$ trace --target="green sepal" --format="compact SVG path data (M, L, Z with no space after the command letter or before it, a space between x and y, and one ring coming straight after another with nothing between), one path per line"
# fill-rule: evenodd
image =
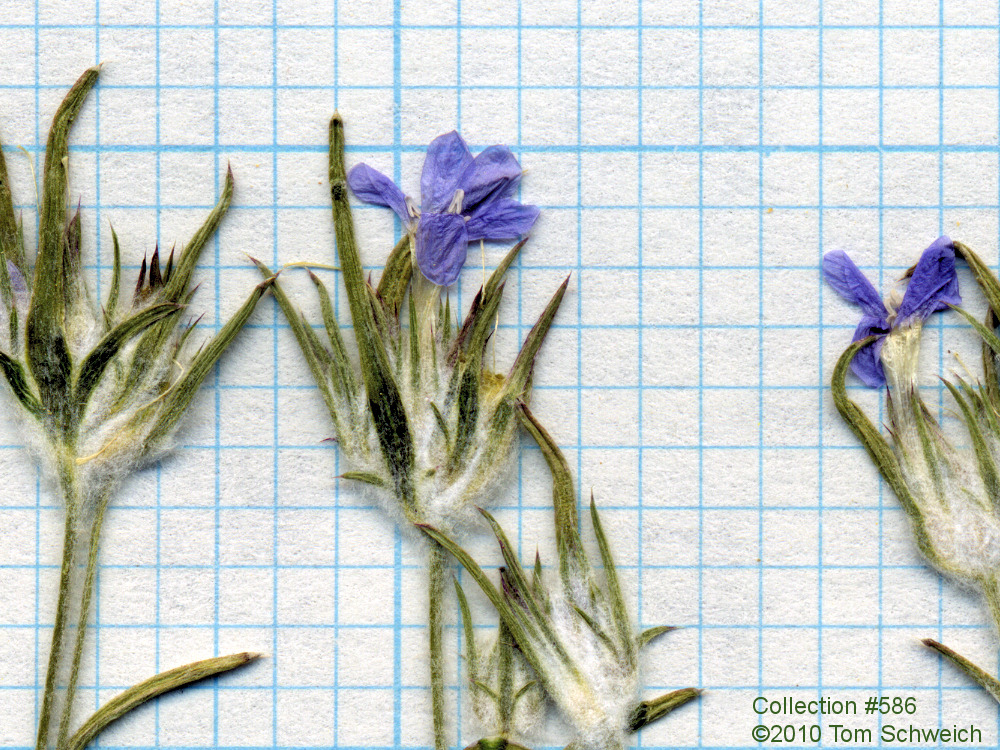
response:
M370 472L363 472L349 471L341 474L338 478L348 480L361 482L382 489L391 489L391 483L378 475Z
M677 626L656 626L642 631L637 638L636 648L640 650L662 635L677 630Z
M1000 682L995 678L950 648L932 639L928 638L921 641L924 645L936 651L947 659L960 670L989 693L1000 704Z
M530 379L533 368L535 357L552 323L564 296L569 280L568 276L557 290L541 315L529 333L508 375L507 394L519 399L525 395Z
M415 516L416 506L412 477L414 461L414 447L406 413L376 321L368 285L364 276L355 240L344 165L344 136L342 119L336 113L330 121L329 175L336 243L359 350L360 363L373 423L385 461L392 475L396 494L408 516Z
M182 303L188 293L188 287L201 253L228 210L231 203L234 187L232 170L228 168L222 194L208 217L181 252L176 267L172 269L169 281L161 288L160 299L165 302ZM146 331L139 343L121 393L122 400L144 380L150 366L164 347L178 322L179 318L167 318Z
M448 355L448 362L454 365L463 351L471 351L474 347L467 343L477 322L486 319L487 332L494 317L503 292L503 277L527 241L522 239L505 256L497 267L491 274L486 283L478 292L461 327L456 336ZM444 315L447 324L450 328L450 311L446 308ZM491 307L492 311L482 316L483 309ZM447 332L443 340L448 341Z
M702 691L695 688L684 688L666 694L655 699L643 701L633 709L629 722L629 730L634 732L660 719L681 706L695 699L701 695Z
M413 264L411 253L411 242L409 234L405 234L396 244L386 260L384 269L379 281L376 291L377 296L386 310L397 318L411 280Z
M473 744L468 746L465 750L530 750L519 744L509 741L506 737L500 736L495 737L483 738Z
M203 381L219 358L248 320L260 298L274 282L274 276L256 286L242 306L201 351L195 356L188 370L169 390L163 400L162 410L147 439L150 444L167 435L181 417ZM140 418L144 412L139 411Z
M42 413L42 408L36 396L31 390L23 369L20 363L5 353L0 352L0 367L10 386L14 395L23 406L34 416L39 417Z
M206 659L161 673L128 689L111 700L94 713L67 742L64 750L84 750L105 728L139 706L154 698L204 679L241 667L259 658L260 654L244 653Z
M67 224L63 236L63 249L62 253L63 263L63 287L65 316L67 320L73 318L81 307L87 304L87 292L82 273L81 244L81 217L79 206Z
M421 371L421 362L419 336L419 325L416 310L415 295L411 294L408 298L408 332L410 375L410 386L414 393L420 389ZM435 405L435 413L440 422L441 416Z
M81 362L74 386L74 399L78 417L83 414L90 397L108 365L128 342L152 325L165 317L176 314L183 308L179 305L168 303L161 303L145 309L125 320L105 335L102 339Z
M984 373L982 388L986 399L996 412L1000 412L1000 375L997 368L997 359L999 355L984 340L981 354ZM992 308L988 308L985 317L985 325L988 330L995 331L1000 322Z
M459 581L455 578L453 582L460 610L465 641L465 656L470 676L470 682L476 680L479 674L478 649L475 638L473 621L467 598Z
M513 547L501 526L490 513L480 508L480 513L485 517L497 539L506 567L505 573L509 578L515 591L524 605L536 629L548 644L571 670L576 672L576 668L561 642L554 632L540 604L532 594L532 589ZM536 671L541 671L536 665Z

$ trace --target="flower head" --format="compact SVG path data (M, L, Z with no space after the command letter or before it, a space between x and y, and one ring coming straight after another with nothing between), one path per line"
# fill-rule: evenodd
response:
M914 268L902 300L890 294L889 305L884 304L874 287L845 252L838 250L825 254L823 261L823 271L828 282L841 296L862 307L863 315L856 329L852 341L858 341L875 335L875 341L861 349L854 358L851 368L860 379L871 387L882 387L886 380L880 355L887 336L893 331L920 324L934 312L945 310L951 305L961 305L955 266L954 245L948 237L942 236L927 248Z
M468 554L445 535L433 528L424 528L425 532L453 554L480 586L493 605L544 689L572 726L576 734L573 747L583 750L614 750L628 747L627 735L698 696L699 690L687 687L644 702L639 699L639 653L646 644L674 628L658 627L638 632L629 616L613 557L592 497L590 507L591 520L604 574L600 577L590 562L577 529L576 498L566 460L549 435L523 404L519 409L522 422L541 447L553 477L553 501L559 557L558 575L547 577L537 556L533 573L526 572L506 534L491 515L483 511L498 540L505 566L501 571L501 587L496 587Z
M354 469L342 476L365 483L404 526L426 523L449 529L475 516L474 507L486 501L506 475L517 445L516 404L529 394L535 357L562 301L566 282L554 294L506 375L489 371L484 354L487 342L493 333L504 288L503 277L525 243L514 246L475 297L462 324L457 324L447 300L441 304L441 288L412 273L411 240L404 236L385 262L385 271L375 288L365 279L355 241L345 182L342 121L336 115L331 124L331 177L337 247L358 346L359 372L348 358L328 292L319 277L311 276L320 296L327 341L321 341L277 284L274 292L307 359L333 421L339 446ZM520 173L508 150L496 146L473 159L456 133L436 139L429 150L423 182L424 211L416 231L416 240L442 223L454 222L464 238L477 213L499 210ZM354 190L371 190L399 209L408 202L388 179L363 165L352 170ZM471 217L445 211L448 201L472 211Z
M81 248L81 218L78 210L71 218L67 211L69 129L98 76L98 68L91 68L76 82L56 113L47 143L39 223L38 247L33 270L28 267L20 224L16 219L3 156L0 151L0 300L6 329L0 336L0 368L22 413L37 450L62 487L71 515L104 500L120 478L151 459L162 449L204 377L249 316L270 281L260 284L237 314L206 347L192 354L185 345L193 326L180 326L181 314L193 293L189 286L198 257L228 209L234 184L228 173L222 197L204 225L175 259L172 252L163 268L156 250L149 264L144 259L132 299L122 299L120 249L113 232L114 264L110 295L102 309L93 304L85 282Z
M468 244L481 239L490 240L514 239L528 232L537 218L539 211L536 206L522 204L511 197L520 180L521 168L509 148L499 145L491 146L474 157L459 134L453 131L435 138L428 147L421 176L421 200L419 208L386 176L365 164L356 165L348 175L348 184L357 197L367 202L391 208L414 235L416 263L425 277L438 285L447 286L455 282L465 261Z

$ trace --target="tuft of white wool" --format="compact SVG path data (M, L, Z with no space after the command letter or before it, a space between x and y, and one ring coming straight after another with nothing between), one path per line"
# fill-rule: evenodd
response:
M943 571L971 587L1000 570L1000 523L994 503L981 477L972 447L952 447L939 433L929 436L944 457L931 466L928 462L913 411L913 400L918 394L917 379L921 324L915 323L894 330L886 337L881 356L891 396L896 402L894 446L905 481L920 512L929 545L938 559L933 561ZM995 459L999 457L995 440L990 439Z
M611 651L608 647L586 624L577 612L560 579L556 586L551 587L551 624L558 640L569 655L571 663L577 667L575 674L557 654L548 655L546 687L553 699L577 732L576 746L584 750L605 750L627 746L626 731L631 711L638 701L639 685L638 674ZM599 606L591 607L588 613L607 632L614 632L615 626L609 612Z

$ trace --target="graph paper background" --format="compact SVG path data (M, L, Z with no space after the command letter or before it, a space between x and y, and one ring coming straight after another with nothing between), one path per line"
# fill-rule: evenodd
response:
M0 4L0 133L29 236L35 220L32 178L56 103L86 65L107 63L73 134L71 193L82 203L87 252L106 288L112 222L133 269L153 246L185 241L215 201L228 162L238 181L233 209L203 261L195 307L209 330L233 312L256 279L245 252L275 265L298 260L333 263L325 168L326 123L336 107L347 121L350 162L368 161L415 193L425 143L457 127L476 151L497 141L512 146L527 171L521 195L544 209L529 247L511 274L495 355L502 369L559 281L570 273L570 292L537 367L535 409L565 449L585 494L594 489L642 626L683 625L649 650L643 678L648 696L691 684L707 689L703 699L634 738L639 747L754 747L752 698L916 696L918 726L978 725L985 746L997 743L997 707L919 647L918 638L935 636L995 672L996 644L978 602L923 568L899 510L832 409L826 382L858 316L822 285L817 265L824 250L846 248L884 290L939 233L961 239L995 263L1000 242L998 160L998 8L970 0L772 0L698 3L691 0L448 1L13 0ZM321 403L283 320L268 299L199 396L173 455L125 486L107 522L93 632L82 681L93 705L156 671L214 654L249 649L269 654L250 668L148 706L100 738L100 747L420 747L429 745L423 581L420 550L334 476L342 472ZM60 521L57 503L25 452L12 417L0 418L0 748L30 748L53 612ZM547 481L538 452L526 446L498 514L526 554L553 552ZM399 230L387 211L366 206L356 212L364 260L375 270ZM451 715L459 717L461 748L479 737L456 677L461 638L452 613L448 632ZM928 332L927 371L947 358L954 319ZM473 260L454 296L467 305L483 273ZM483 561L496 561L492 545L481 535L469 546ZM287 278L303 307L314 310L301 278ZM876 729L875 718L861 716L843 723ZM875 411L878 398L858 389L858 398ZM500 246L486 249L486 266L500 258Z

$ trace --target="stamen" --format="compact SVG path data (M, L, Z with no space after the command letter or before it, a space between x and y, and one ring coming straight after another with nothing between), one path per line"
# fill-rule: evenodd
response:
M415 219L420 217L420 210L410 197L406 196L404 200L407 208L407 210L410 216Z
M457 189L445 213L456 214L461 214L462 210L462 203L464 199L464 190L460 189Z

